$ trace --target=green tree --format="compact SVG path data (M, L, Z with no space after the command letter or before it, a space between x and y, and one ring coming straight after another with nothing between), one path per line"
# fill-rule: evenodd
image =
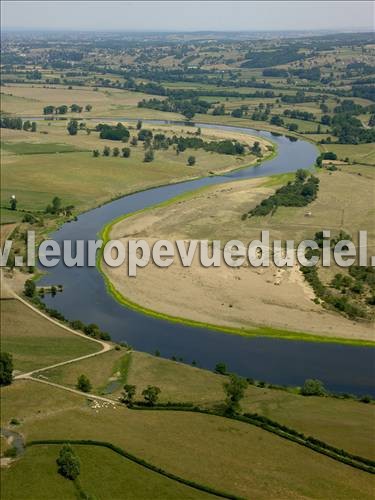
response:
M150 386L150 384L147 388L142 391L142 395L147 403L151 406L155 405L158 399L161 390L159 387L155 386Z
M13 195L10 199L10 206L11 210L16 210L17 206L17 200L15 196Z
M80 473L80 461L78 457L73 450L70 445L64 445L61 449L58 457L56 461L58 466L58 472L64 477L70 480L76 480Z
M10 385L12 382L13 364L13 360L12 355L6 352L1 352L0 355L0 386Z
M259 141L255 141L251 148L251 152L255 155L257 156L261 156L262 154L262 153Z
M36 286L34 281L32 280L26 280L24 286L24 294L28 297L33 297L35 293L36 289Z
M103 156L107 156L106 157L110 156L111 149L109 148L111 147L105 146L103 149Z
M60 212L62 208L62 201L60 197L55 196L52 201L52 213L54 213L55 214Z
M87 376L83 374L82 374L78 377L77 382L77 386L76 384L77 389L83 392L87 392L86 393L91 391L92 387L91 383Z
M188 165L191 166L195 165L196 161L196 160L195 156L189 156L187 162Z
M144 162L152 162L154 159L154 153L152 149L150 147L145 153L144 158Z
M69 121L67 128L69 135L76 135L78 131L78 121L73 119Z
M278 115L273 115L271 118L270 122L272 125L281 126L285 123L284 122L282 118Z
M113 150L112 154L113 154L114 157L118 157L120 153L120 151L118 147L114 147Z
M140 120L137 121L136 129L139 130L142 128L142 121Z
M240 377L235 374L231 374L229 381L223 384L224 390L226 394L226 401L225 412L230 415L234 414L239 413L240 409L240 402L244 395L245 390L247 386L247 382L244 378Z
M83 108L80 106L76 104L72 104L70 107L71 112L80 113L81 113Z
M94 151L93 149L93 157L99 157L100 155L100 154L99 150L95 149Z
M43 114L46 115L53 114L55 111L55 107L51 105L48 105L43 108Z
M322 396L326 395L326 390L323 383L319 380L315 379L307 379L302 387L300 393L305 396Z
M31 122L28 120L27 120L23 123L23 127L22 127L24 131L28 131L31 127Z
M130 144L133 146L137 146L138 142L137 136L136 138L134 135L130 141Z
M227 372L227 367L225 363L221 362L220 362L216 364L215 368L215 372L220 374L225 375Z
M295 133L298 129L298 124L294 123L290 123L289 125L288 123L288 130L290 131L294 131Z
M122 155L125 159L126 158L130 157L131 153L131 152L130 148L126 147L124 148L122 148Z
M131 406L133 402L134 398L136 394L136 386L134 385L127 384L123 386L122 398L122 402L129 406Z
M31 127L31 132L36 132L37 130L37 124L34 120L34 122L32 122Z
M85 109L88 113L89 112L92 110L92 106L91 104L87 104L85 107Z

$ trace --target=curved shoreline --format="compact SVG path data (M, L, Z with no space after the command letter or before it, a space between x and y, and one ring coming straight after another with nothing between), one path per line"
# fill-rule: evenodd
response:
M158 208L169 206L184 198L201 191L208 189L208 185L198 189L184 193L158 204L118 217L111 221L103 227L99 234L100 237L103 241L103 246L98 253L96 263L97 268L104 280L107 292L121 305L131 309L139 313L147 315L157 319L165 320L171 323L177 323L185 325L204 329L220 331L224 333L249 337L270 337L288 340L293 340L322 343L329 343L358 346L375 347L375 342L361 339L347 339L339 337L331 337L310 333L278 329L262 326L255 326L251 329L243 328L227 327L171 315L153 310L134 302L120 293L104 271L102 265L103 248L110 238L110 232L115 224L133 216Z

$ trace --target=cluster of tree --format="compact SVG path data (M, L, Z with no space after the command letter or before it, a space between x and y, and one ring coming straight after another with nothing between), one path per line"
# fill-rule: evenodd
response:
M295 119L299 119L307 121L315 121L315 115L312 113L305 111L285 109L283 113L284 116Z
M365 311L360 307L352 303L347 296L338 295L337 293L333 293L328 287L323 284L318 275L317 266L302 266L301 270L305 278L312 287L317 297L321 300L328 306L330 306L352 319L362 318L366 317Z
M161 100L154 98L147 100L143 99L142 101L138 102L138 107L143 108L147 108L154 109L166 112L174 112L183 114L187 119L193 118L197 113L202 114L206 114L209 109L210 109L211 105L209 102L199 99L199 97L195 97L191 99L180 99L170 97L167 99Z
M332 307L352 319L361 318L366 317L366 311L361 307L351 301L349 296L348 289L346 285L350 286L352 283L343 276L336 277L331 284L334 289L345 290L345 294L339 294L323 283L319 276L317 266L302 266L301 270L305 278L312 287L318 299L322 300L327 306ZM330 244L332 250L339 240L351 240L351 237L343 232L340 232L336 238L331 238ZM319 247L319 251L314 251L320 254L323 244L323 234L321 231L314 234L314 241L316 241ZM309 258L313 252L311 249L307 249L306 253ZM359 292L354 292L355 294Z
M352 78L353 76L364 75L362 76L374 74L375 72L375 66L367 64L368 63L362 62L355 62L347 64L346 69L346 75L348 78Z
M158 401L161 391L160 387L148 385L141 393L144 398L146 405L151 407L156 405ZM135 404L143 404L140 402L135 402L134 400L136 393L136 386L129 384L124 385L121 400L123 403L129 407L131 407Z
M63 207L61 198L60 198L56 196L52 199L52 203L47 205L45 212L48 214L58 215L62 214L67 216L71 216L74 208L74 205L70 205L64 206Z
M27 71L25 75L26 79L29 80L41 80L42 78L42 73L38 70L34 70L32 71Z
M4 351L0 351L0 386L4 386L9 385L12 383L13 373L13 360L12 355Z
M129 158L131 154L131 150L129 147L125 147L121 149L121 155L124 158ZM103 149L102 154L103 156L108 157L111 155L111 148L107 146L106 145ZM116 157L120 157L120 149L116 147L112 149L112 156ZM93 157L99 157L101 152L97 149L96 149L92 151Z
M337 142L341 144L355 144L375 142L375 128L365 128L359 119L349 114L343 113L335 115L332 120L332 134L337 137Z
M177 152L182 152L188 149L202 149L206 151L215 152L220 154L235 155L241 155L245 153L245 148L242 144L237 141L232 140L228 139L219 141L213 141L207 142L199 137L182 137L172 136L172 143L176 144L176 148Z
M129 140L130 135L129 131L123 124L119 122L114 126L106 124L98 124L95 129L100 132L99 137L103 139L126 142Z
M349 274L336 273L329 286L338 290L343 294L348 295L353 294L364 299L368 305L375 305L375 272L374 268L369 266L366 267L353 265L348 268Z
M254 208L247 213L243 218L254 216L262 216L275 213L278 206L296 206L298 207L307 205L316 199L319 187L319 179L313 175L309 175L305 170L300 169L296 173L295 180L280 188L272 195L264 200Z
M291 94L286 94L281 96L281 101L285 103L293 103L291 104L310 102L315 101L317 98L313 96L306 96L304 91L300 90L298 90L295 95Z
M346 113L352 115L359 115L366 112L366 108L358 104L357 104L352 100L344 100L342 101L341 101L340 105L336 106L333 111L337 114L340 113Z
M370 100L374 102L375 102L375 87L374 85L370 85L371 82L365 82L370 84L366 85L353 85L352 88L352 93L353 97L358 97Z
M80 320L74 320L68 323L72 329L82 331L86 335L93 338L107 341L111 340L110 334L104 331L102 331L98 325L93 323L86 325Z
M305 79L311 81L319 81L321 77L321 72L319 67L312 67L314 68L309 68L307 69L303 68L293 69L289 68L289 73L296 76L301 79Z
M69 106L65 105L61 105L59 106L48 105L43 108L43 114L45 115L58 114L66 114L69 110L74 113L81 113L83 110L83 106L81 106L77 104L73 104ZM90 112L92 109L92 105L88 103L85 107L85 111Z
M317 157L316 161L316 165L319 167L321 167L323 162L323 160L337 160L337 156L336 153L332 152L323 152Z
M251 115L251 119L255 121L268 121L273 104L268 102L265 106L263 103L260 103L256 109L255 107L255 109Z
M59 455L56 461L58 468L58 473L64 477L68 479L73 481L77 479L80 474L80 461L78 457L70 445L67 444L62 447L59 453Z
M289 72L287 70L278 68L267 68L262 71L262 75L266 77L275 77L286 78L289 76Z
M37 128L37 125L35 121L31 122L28 120L24 121L20 118L13 117L9 116L1 116L0 119L0 128L4 128L16 130L23 130L27 131L36 132Z
M248 68L262 68L285 64L295 61L300 60L305 58L305 53L300 53L297 47L289 46L284 47L270 51L271 50L263 51L256 51L250 50L245 56L246 61L240 65L241 67Z

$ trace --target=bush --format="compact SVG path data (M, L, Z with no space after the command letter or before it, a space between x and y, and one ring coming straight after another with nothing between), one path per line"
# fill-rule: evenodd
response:
M86 375L83 374L78 377L76 388L81 391L87 393L91 391L92 387L90 381Z
M17 449L15 447L11 447L6 450L5 451L3 455L5 457L11 458L15 458L17 455Z
M154 159L154 154L152 149L148 149L145 153L144 160L144 162L152 162Z
M28 297L33 297L35 294L36 290L36 286L34 281L32 280L26 280L26 281L24 285L24 294Z
M304 383L303 387L301 388L300 393L305 396L323 396L327 394L324 386L322 382L316 379L307 379Z
M6 352L2 351L1 353L0 351L0 386L4 386L9 385L12 383L13 366L13 360L12 355Z

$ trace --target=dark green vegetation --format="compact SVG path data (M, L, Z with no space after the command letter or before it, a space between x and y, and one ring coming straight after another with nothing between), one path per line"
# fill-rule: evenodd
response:
M0 386L10 385L12 381L13 365L13 360L12 355L6 352L2 351L0 353Z
M319 188L319 179L303 170L299 170L296 174L294 182L289 182L284 186L276 190L275 194L272 195L264 200L247 214L243 216L244 220L248 216L263 216L269 214L274 214L279 206L292 207L299 207L307 205L316 199Z

